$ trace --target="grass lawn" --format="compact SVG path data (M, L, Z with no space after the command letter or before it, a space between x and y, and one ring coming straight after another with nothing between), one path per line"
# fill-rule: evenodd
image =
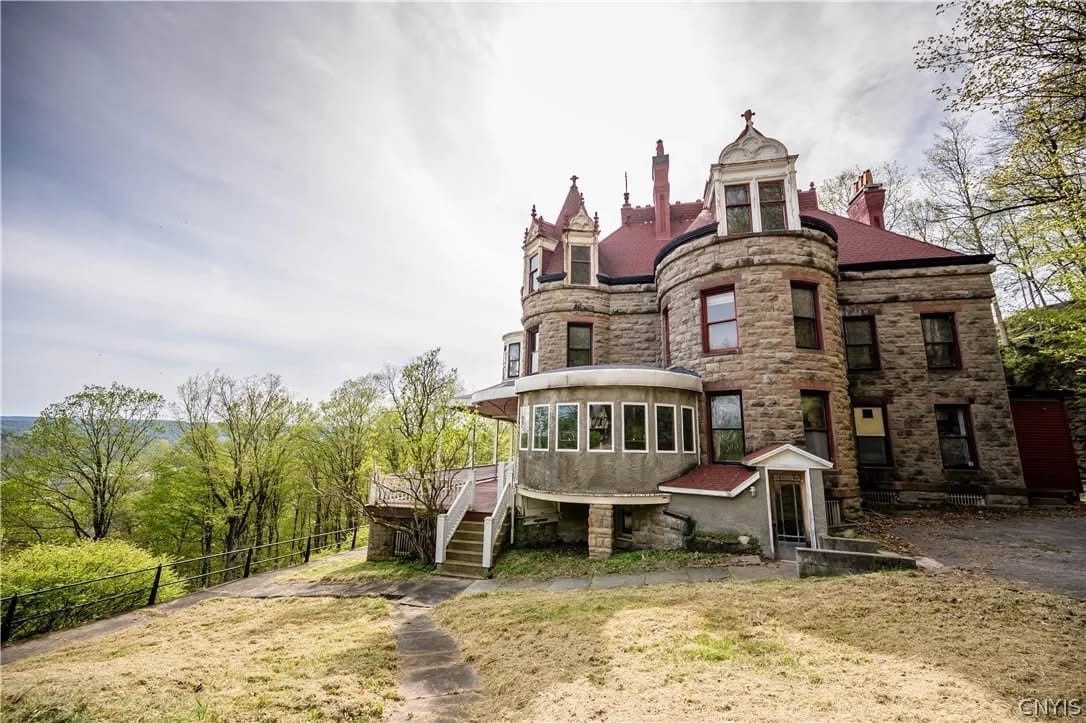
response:
M278 581L370 582L408 580L427 576L432 573L434 567L415 561L393 561L369 562L358 556L350 556L341 558L332 558L303 569L294 569L277 578Z
M467 656L482 676L486 697L476 712L479 717L536 720L767 720L886 719L1001 720L1017 718L1016 701L1022 697L1086 698L1086 659L1080 646L1086 638L1086 604L964 574L885 573L852 577L731 582L554 593L533 590L502 592L447 601L437 609L437 620L459 638Z
M380 720L388 701L396 699L398 670L387 601L367 598L247 599L213 598L138 626L95 640L71 644L49 654L3 666L3 720L44 722L198 720L220 721L285 720Z
M494 569L494 578L510 578L543 579L618 573L635 573L691 567L703 567L725 565L735 561L735 556L722 553L702 553L677 550L651 550L618 552L605 560L588 560L586 548L515 548L506 550L499 556Z

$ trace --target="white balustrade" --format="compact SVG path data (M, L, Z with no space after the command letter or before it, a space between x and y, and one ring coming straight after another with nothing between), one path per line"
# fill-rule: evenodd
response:
M490 568L493 563L493 552L495 537L500 531L506 515L511 507L513 502L515 488L512 482L511 473L507 481L504 474L497 480L500 486L493 513L484 519L482 562L483 568Z
M445 561L446 548L466 514L474 503L475 484L474 479L469 477L463 484L445 513L440 514L437 520L435 562L440 563Z

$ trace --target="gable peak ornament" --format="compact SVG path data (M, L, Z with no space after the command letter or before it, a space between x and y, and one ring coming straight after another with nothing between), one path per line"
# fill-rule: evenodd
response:
M746 123L746 127L753 127L753 122L752 117L757 114L748 108L745 112L740 115L740 117L744 118Z

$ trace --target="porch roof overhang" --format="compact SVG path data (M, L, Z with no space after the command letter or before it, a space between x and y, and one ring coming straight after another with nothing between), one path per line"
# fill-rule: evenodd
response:
M538 500L582 504L604 504L629 506L636 505L650 505L667 504L670 500L670 494L662 493L629 493L609 494L605 492L593 493L567 493L533 489L518 485L516 492L522 496Z
M834 467L833 463L818 456L808 451L787 443L780 443L761 448L741 458L740 462L751 467L761 467L777 469L830 469Z
M458 401L467 406L473 407L478 414L485 417L510 422L516 422L518 403L514 385L515 380L510 379L489 387L458 397Z

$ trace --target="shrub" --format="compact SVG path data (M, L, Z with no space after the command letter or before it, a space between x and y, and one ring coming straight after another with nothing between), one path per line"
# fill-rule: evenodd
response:
M19 593L11 637L20 637L68 627L143 606L148 602L157 564L170 562L168 557L158 557L129 543L117 539L66 545L38 544L5 557L0 579L0 593L5 598ZM184 592L173 569L163 566L157 598L160 602L180 597ZM142 572L24 597L28 593L138 570ZM5 603L3 613L7 612L9 603Z

